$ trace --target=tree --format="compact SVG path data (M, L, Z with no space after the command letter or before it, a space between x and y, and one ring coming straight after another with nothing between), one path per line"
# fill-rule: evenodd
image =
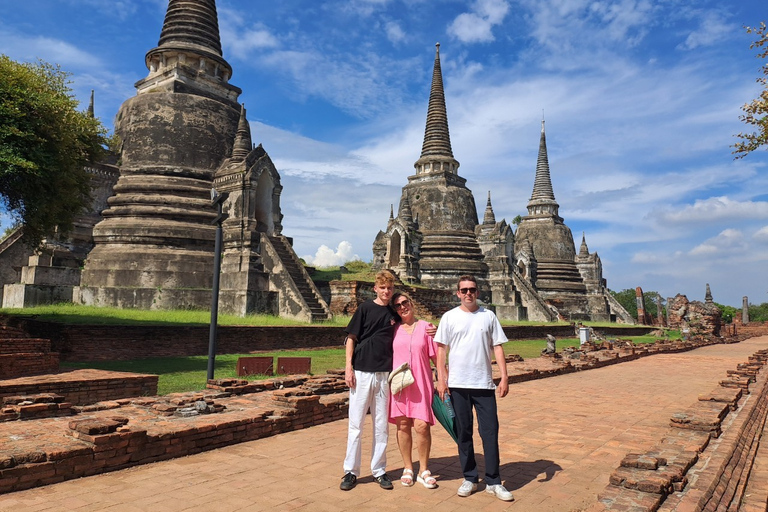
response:
M759 305L749 304L748 311L750 322L764 322L768 321L768 303L763 302Z
M759 97L742 106L743 115L738 118L747 124L755 127L756 131L749 133L740 133L735 136L742 140L733 145L735 158L742 158L753 151L768 143L768 77L768 64L763 64L761 69L764 76L755 79L763 87ZM761 22L759 27L745 27L747 33L755 33L759 38L750 45L750 49L760 48L757 58L768 59L768 33L765 22Z
M41 61L34 64L16 62L0 53L0 206L6 208L15 221L23 225L25 241L35 246L45 237L57 232L66 233L71 228L74 218L90 204L90 178L83 166L98 159L103 155L103 137L106 132L99 121L77 110L78 103L68 86L68 74L56 66Z
M732 323L734 316L741 315L741 309L730 306L715 303L722 313L721 318L724 323L728 324Z
M637 312L636 289L626 289L619 292L610 291L614 297L627 311L632 317L637 318ZM658 292L653 291L643 292L644 303L646 311L651 317L655 319L658 311L656 302L657 296L659 296ZM662 298L662 315L664 312L665 302Z

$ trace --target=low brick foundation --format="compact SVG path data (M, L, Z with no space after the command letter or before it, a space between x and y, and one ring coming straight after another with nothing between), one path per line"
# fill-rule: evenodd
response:
M63 396L63 401L76 405L84 405L104 401L130 397L152 396L157 394L158 376L152 375L87 369L43 375L4 380L0 380L0 397L42 394L48 393Z
M6 436L19 441L4 443L0 458L0 493L10 492L171 458L184 456L233 444L262 438L344 418L347 412L347 394L334 392L344 387L343 376L312 377L302 376L250 384L243 381L226 381L212 387L230 387L259 391L248 394L235 394L231 392L212 390L202 393L172 395L134 400L125 399L83 408L85 416L72 419L56 418L31 422L11 422L4 424ZM52 430L61 433L52 444L47 434ZM334 393L322 394L323 387Z
M765 487L755 495L745 492L749 485L768 484L768 473L756 481L750 476L768 416L768 371L763 370L768 360L768 349L752 355L749 360L728 373L728 378L720 382L720 387L699 396L699 400L686 410L676 414L671 418L669 435L647 453L627 455L610 477L610 484L598 497L598 503L588 511L677 512L754 511L766 512L768 491ZM751 505L747 508L742 507L744 500Z

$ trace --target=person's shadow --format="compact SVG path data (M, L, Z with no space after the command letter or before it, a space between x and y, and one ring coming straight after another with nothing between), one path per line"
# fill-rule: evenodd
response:
M512 491L523 487L532 481L545 482L550 481L563 467L551 460L539 459L535 461L521 461L502 464L500 470L502 482L508 490ZM453 457L439 457L430 459L430 468L433 474L439 474L441 479L463 479L459 465L458 456ZM476 453L476 460L481 481L484 476L484 459L482 453Z
M535 480L539 482L546 482L552 479L558 471L562 471L562 467L553 461L543 459L539 459L535 461L521 461L504 464L501 465L500 470L502 480L506 482L506 487L510 490L520 489L529 483ZM543 475L541 478L536 478Z

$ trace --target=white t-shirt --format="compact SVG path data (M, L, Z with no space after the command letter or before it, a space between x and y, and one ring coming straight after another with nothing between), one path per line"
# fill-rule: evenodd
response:
M482 307L471 313L457 307L445 313L441 319L434 339L437 343L445 345L449 348L448 360L449 368L448 387L480 389L495 389L491 366L493 347L508 341L498 320L494 313Z

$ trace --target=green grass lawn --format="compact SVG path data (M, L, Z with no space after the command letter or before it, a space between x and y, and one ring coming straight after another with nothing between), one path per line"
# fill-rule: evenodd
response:
M190 326L210 324L210 312L201 310L152 310L124 309L67 304L58 304L21 309L0 308L0 314L24 316L34 316L37 320L70 324L89 325L181 325ZM218 314L218 325L267 326L281 326L308 325L308 323L270 315L248 315L244 317L234 315ZM346 326L350 317L340 316L317 325Z
M197 391L205 388L207 373L207 356L192 356L188 357L153 358L124 361L74 362L61 362L61 368L91 368L118 371L155 374L159 376L158 385L158 394L163 395L178 392ZM340 369L344 367L345 350L341 347L332 349L278 351L253 354L233 354L217 355L215 359L214 378L236 378L236 363L239 356L295 356L312 358L311 372L316 375L325 373L330 369ZM511 340L504 345L505 354L517 354L526 359L538 357L546 345L546 340ZM579 346L578 338L556 340L558 352L568 346ZM654 342L656 338L648 336L625 338L640 343ZM250 379L262 379L266 376L251 376Z

